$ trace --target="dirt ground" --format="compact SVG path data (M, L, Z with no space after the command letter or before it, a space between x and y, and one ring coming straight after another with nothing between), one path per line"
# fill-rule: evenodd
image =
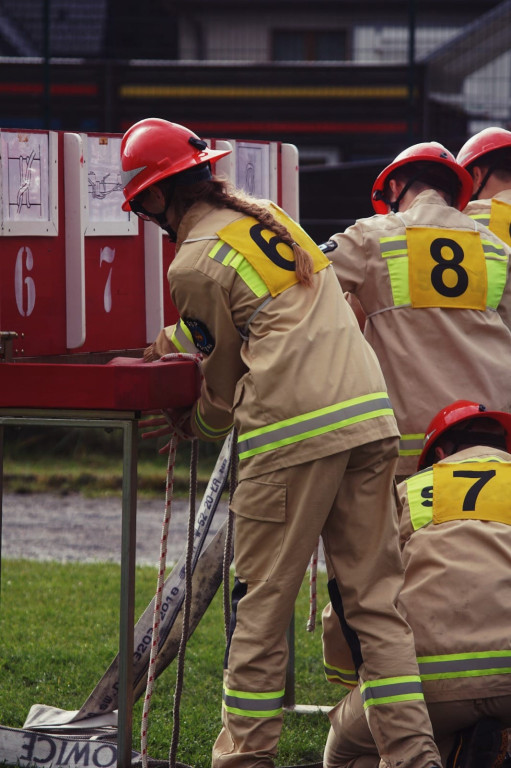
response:
M121 517L122 507L120 498L85 498L76 493L64 496L53 494L4 494L3 499L1 558L23 558L64 562L78 561L82 562L101 561L120 562L121 548ZM160 500L139 499L137 507L137 535L136 558L137 564L158 566L163 519L165 510L165 498ZM175 498L172 503L167 552L167 563L174 563L184 551L188 521L188 501ZM219 528L227 513L227 503L222 501L217 509L209 531L213 533ZM198 511L201 498L196 502Z
M63 562L91 562L96 561L121 562L121 517L122 507L120 498L86 498L78 494L61 495L55 494L20 494L4 493L3 498L1 550L2 558L19 558ZM139 499L137 507L136 564L158 566L162 528L165 509L165 498L160 499ZM167 551L167 565L174 564L185 550L188 521L188 501L175 498L172 502ZM221 500L210 527L210 536L217 531L227 514L227 501ZM324 570L324 558L320 547L318 566L319 570ZM197 513L201 500L200 496L197 500Z

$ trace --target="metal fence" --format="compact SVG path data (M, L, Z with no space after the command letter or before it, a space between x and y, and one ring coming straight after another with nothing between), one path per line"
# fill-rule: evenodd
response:
M313 229L317 220L338 218L341 209L343 223L370 212L366 189L376 169L412 142L437 139L455 153L471 134L490 124L511 128L511 1L439 0L358 0L251 0L240 14L236 0L146 0L142 3L117 0L1 0L0 13L0 127L39 128L74 131L120 132L139 119L153 115L186 124L200 135L219 139L240 138L288 142L299 148L301 173L307 174L307 184L301 184L302 218ZM321 228L310 232L318 238L324 236Z
M452 144L460 144L468 134L487 124L511 125L511 1L477 3L453 1L444 4L406 0L377 5L374 1L322 0L313 4L278 0L270 4L256 0L240 14L232 2L189 0L185 3L148 0L142 3L102 0L3 0L0 12L0 46L2 105L0 122L5 125L22 124L26 118L32 126L90 130L122 130L128 122L153 112L194 119L191 101L202 122L222 113L227 128L230 114L242 112L246 121L252 120L256 132L264 132L265 121L274 135L264 101L251 96L249 109L240 90L254 83L270 87L285 67L293 74L279 82L289 87L294 77L298 84L319 88L322 77L326 85L351 89L312 101L305 95L301 103L303 114L315 113L315 120L329 119L331 101L340 100L348 119L361 113L374 120L382 112L394 110L396 75L402 90L398 119L407 122L407 135L419 138L452 135ZM296 144L304 144L306 161L332 162L376 156L370 146L340 151L323 134L316 145L295 131ZM175 92L178 84L209 87L212 98L204 98L195 90ZM124 110L130 84L139 87L139 103ZM235 77L228 63L251 72L251 78ZM140 91L140 87L159 85L158 99ZM300 93L294 93L292 113L300 111ZM82 105L72 101L74 83ZM387 98L373 89L387 85ZM225 64L212 78L211 66ZM81 66L90 71L86 77L79 72ZM226 100L218 99L218 85ZM360 77L365 67L369 78Z

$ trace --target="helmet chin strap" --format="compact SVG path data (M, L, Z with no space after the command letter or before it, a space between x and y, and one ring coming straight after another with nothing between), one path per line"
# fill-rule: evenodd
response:
M476 192L474 192L471 198L472 201L479 199L479 196L489 179L491 175L495 169L493 166L490 166L487 171Z
M404 186L394 202L385 197L382 190L377 190L373 196L375 200L380 200L386 204L390 209L391 212L395 213L399 213L399 206L402 199L408 190L415 181L419 180L419 176L416 176L408 181Z
M167 221L167 211L170 204L170 200L163 212L158 214L152 214L152 217L156 220L158 224L167 234L169 238L170 242L175 243L177 240L177 233Z
M176 187L192 185L201 181L209 180L212 176L210 163L208 162L202 165L188 169L172 177L173 184L167 190L165 198L165 207L164 211L158 214L152 214L158 224L168 235L170 242L175 243L177 240L177 233L167 221L167 213L172 201ZM201 149L203 144L206 146L204 142L201 142Z
M389 201L385 201L390 208L393 213L399 212L399 206L402 199L409 189L415 182L420 181L422 177L421 174L417 174L416 176L412 178L406 183L397 197L395 201L391 202ZM454 201L456 200L456 194L453 189L450 194L451 200L450 205L454 205ZM486 183L486 180L483 182Z
M169 224L168 226L164 228L168 236L168 238L169 242L174 243L178 242L177 241L177 233L176 233Z
M399 212L399 206L401 201L409 189L416 181L420 180L420 176L418 175L409 180L403 187L401 191L397 197L395 201L389 202L387 203L393 213Z

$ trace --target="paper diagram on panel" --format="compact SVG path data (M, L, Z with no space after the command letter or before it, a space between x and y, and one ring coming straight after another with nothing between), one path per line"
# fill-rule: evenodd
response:
M242 142L237 142L236 147L236 185L254 197L270 199L270 192L269 155L270 148L268 143Z
M87 140L88 151L87 180L89 222L129 222L129 214L123 211L121 207L124 200L121 176L120 150L121 138L102 136L89 136Z
M50 217L49 200L50 189L48 135L43 133L1 132L1 159L3 214L3 222L48 222Z

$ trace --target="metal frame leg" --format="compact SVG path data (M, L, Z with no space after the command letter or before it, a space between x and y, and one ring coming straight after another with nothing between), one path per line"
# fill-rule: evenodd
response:
M120 600L119 639L119 674L117 768L128 768L131 764L132 740L132 718L134 698L133 689L134 612L136 548L137 466L138 412L109 412L62 411L50 410L34 412L29 416L23 409L0 409L0 579L1 575L2 509L3 489L3 434L5 425L20 426L60 426L123 429L123 467Z
M286 634L289 653L286 674L284 700L283 704L285 708L289 708L294 709L295 705L295 614L293 610L292 617Z
M129 768L131 761L133 693L133 659L135 576L136 534L137 474L137 432L133 421L123 422L123 482L122 515L121 566L119 652L119 694L118 717L118 745L117 764L118 768Z
M286 670L286 675L284 699L283 705L285 710L289 710L299 714L314 714L318 712L328 713L332 707L327 705L304 705L296 704L295 675L295 612L293 611L292 617L286 634L289 652L288 662Z

